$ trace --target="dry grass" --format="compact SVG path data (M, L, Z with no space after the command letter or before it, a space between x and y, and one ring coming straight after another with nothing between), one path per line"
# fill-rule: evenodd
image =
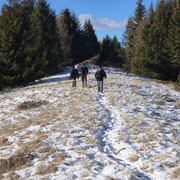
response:
M178 109L180 109L180 100L178 100L177 102L176 100L175 107Z
M140 157L137 155L133 155L129 157L128 160L132 162L134 162L138 161Z
M25 110L38 107L43 105L47 105L48 103L48 102L44 100L41 100L37 101L25 101L20 104L19 104L17 108L19 109L17 110Z
M122 152L120 151L126 150L126 148L122 148L116 151L118 154Z
M118 141L123 141L124 140L126 136L124 134L120 134L118 138Z
M29 162L35 158L34 154L31 152L21 152L23 153L19 153L15 155L14 155L7 159L0 159L0 174L6 173L10 171L18 169L19 167L23 167L24 166ZM28 165L29 167L29 164Z
M143 163L141 167L142 170L146 172L148 172L152 174L153 173L155 169L154 168L149 166L147 163Z
M0 140L0 146L7 146L11 144L13 144L9 142L8 139L9 138L3 138L1 139Z
M40 154L41 153L42 156L41 157L39 160L40 161L44 161L48 159L49 157L55 153L56 153L56 149L49 147L42 147L44 148L40 148L37 150Z
M37 151L40 153L45 153L49 152L51 148L49 147L45 147L41 148Z
M4 180L6 178L4 176L0 175L0 180Z
M175 179L180 177L180 166L176 167L173 171L171 175L171 178Z
M66 156L66 155L62 153L58 153L57 156L53 161L54 164L59 165L65 160Z
M40 138L38 138L36 139L28 142L24 142L20 140L18 143L19 149L15 152L17 153L28 152L28 151L32 152L40 148L42 144L42 142Z
M137 94L138 92L138 90L134 88L131 88L131 94Z
M58 170L57 166L55 164L45 165L41 165L43 164L39 165L38 169L37 167L36 175L44 175L54 173L56 173Z
M164 161L164 166L167 166L169 168L174 168L178 165L175 163L166 161L165 163Z
M96 141L95 138L91 137L86 137L85 143L89 145L91 144L95 144Z
M116 96L112 96L110 100L109 101L108 105L113 106L117 105L116 104L116 99L117 97Z
M148 144L153 141L157 140L157 136L153 134L147 134L147 137L145 138L140 138L140 136L137 140L138 143Z
M22 177L19 175L18 175L13 171L9 173L6 178L10 179L11 180L18 180Z
M160 101L156 101L153 103L160 106L165 105L165 102L162 100L158 100Z

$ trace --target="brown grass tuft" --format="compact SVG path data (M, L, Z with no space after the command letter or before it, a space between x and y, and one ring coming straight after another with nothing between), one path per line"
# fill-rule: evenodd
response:
M15 170L20 167L23 167L27 163L35 158L34 154L29 152L22 152L24 153L19 153L10 157L9 159L0 159L0 174L6 173L10 171Z
M36 175L43 175L47 174L56 173L58 170L57 166L54 164L50 164L49 166L47 165L41 165L37 168Z
M175 168L171 175L171 178L175 179L180 177L180 166L176 167L178 168Z
M4 180L5 179L4 176L0 175L0 180Z
M11 144L8 140L8 138L3 138L1 139L0 140L0 146L6 146Z
M55 164L59 165L65 160L66 156L66 155L62 153L58 153L57 156L58 157L54 159L53 162Z
M17 108L20 110L25 110L38 107L43 105L47 105L48 103L48 102L44 100L40 100L38 101L24 101L23 103L19 104Z
M156 101L153 103L160 106L165 105L165 102L160 100L161 101Z
M18 180L22 177L19 175L18 175L13 171L11 172L7 175L7 177L8 179L13 180Z
M137 155L133 155L128 158L128 160L132 162L135 162L139 160L139 156Z
M117 151L118 154L122 152L121 151L125 150L127 148L122 148L118 150Z
M180 109L180 100L178 100L177 102L176 100L175 107L178 109Z

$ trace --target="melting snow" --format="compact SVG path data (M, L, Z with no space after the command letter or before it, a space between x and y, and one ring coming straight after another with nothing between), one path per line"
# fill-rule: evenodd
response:
M169 85L160 84L155 81L129 74L124 73L112 68L106 68L107 78L104 83L104 94L98 94L96 83L94 76L96 69L90 69L90 73L88 76L88 88L82 88L80 79L77 84L77 88L72 88L72 81L68 80L69 74L69 69L62 73L42 79L35 84L24 88L19 88L7 93L0 93L0 159L7 159L19 152L28 151L33 153L35 158L31 162L32 164L8 170L0 174L0 179L6 179L11 178L16 175L20 179L32 179L36 180L42 178L55 180L92 179L97 180L116 179L165 180L176 179L180 178L180 93L176 91ZM34 107L24 110L17 108L20 104L26 101L39 101L41 100L47 101L48 103L38 107Z

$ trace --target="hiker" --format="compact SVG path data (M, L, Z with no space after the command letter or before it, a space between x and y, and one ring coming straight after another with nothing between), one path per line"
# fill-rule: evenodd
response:
M81 72L81 78L82 78L82 85L84 89L85 85L86 84L86 87L87 87L87 74L88 74L88 69L86 65L82 64L82 67L80 68L80 72ZM84 83L86 83L84 84Z
M73 66L70 76L71 79L73 79L72 87L76 87L76 79L78 78L79 80L78 66L79 65L74 65L76 66Z
M103 79L106 78L107 78L106 73L102 68L102 66L99 66L98 70L96 71L95 75L96 81L97 79L98 92L101 92L102 94L103 90Z

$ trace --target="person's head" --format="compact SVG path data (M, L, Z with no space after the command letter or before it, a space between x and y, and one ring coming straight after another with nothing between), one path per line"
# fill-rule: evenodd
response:
M75 69L78 69L78 65L75 65Z
M102 69L102 65L99 65L99 68L97 69L101 70Z

